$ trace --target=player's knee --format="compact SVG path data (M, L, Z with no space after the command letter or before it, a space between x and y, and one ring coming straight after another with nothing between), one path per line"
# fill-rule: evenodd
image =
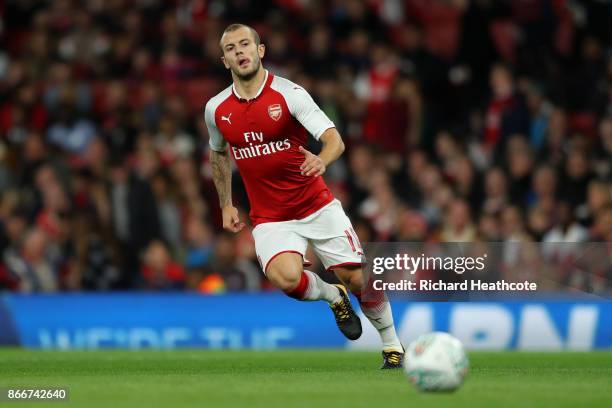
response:
M283 266L272 266L268 269L267 274L268 279L272 282L273 285L283 291L287 292L292 290L299 284L301 276L302 269L294 266L285 265Z

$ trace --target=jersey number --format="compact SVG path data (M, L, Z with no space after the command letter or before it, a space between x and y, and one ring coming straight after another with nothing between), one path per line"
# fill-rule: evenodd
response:
M359 255L363 255L363 251L356 233L355 232L352 227L349 228L344 231L348 240L349 243L352 249L352 251L358 253Z

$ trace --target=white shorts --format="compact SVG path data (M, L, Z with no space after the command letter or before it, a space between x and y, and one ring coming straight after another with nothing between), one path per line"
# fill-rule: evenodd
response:
M268 222L257 225L252 232L254 238L256 252L262 268L265 274L271 260L282 253L296 253L301 254L306 267L310 264L303 258L309 242L326 270L341 266L356 265L361 266L363 262L363 251L349 219L344 212L340 202L335 198L333 201L314 213L302 219L278 222Z

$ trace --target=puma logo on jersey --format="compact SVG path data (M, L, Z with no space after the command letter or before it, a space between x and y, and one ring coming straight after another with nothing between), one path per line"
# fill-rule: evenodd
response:
M221 120L224 121L224 120L228 122L231 126L231 120L230 120L232 113L231 113L227 116L225 116L221 115Z

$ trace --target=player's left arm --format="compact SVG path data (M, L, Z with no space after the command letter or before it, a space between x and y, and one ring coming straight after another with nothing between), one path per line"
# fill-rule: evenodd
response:
M323 146L321 151L318 156L307 150L302 146L299 147L300 152L306 157L300 168L303 175L316 177L325 173L327 166L337 159L344 152L344 144L341 137L334 124L314 101L310 95L301 87L291 82L287 81L282 83L283 93L285 96L291 113L314 138L322 142Z
M318 176L323 175L330 164L339 158L344 151L345 147L340 135L336 128L333 127L326 130L320 135L319 140L324 144L321 151L318 156L312 153L301 146L299 148L300 152L304 154L305 159L300 168L303 175L310 176Z

